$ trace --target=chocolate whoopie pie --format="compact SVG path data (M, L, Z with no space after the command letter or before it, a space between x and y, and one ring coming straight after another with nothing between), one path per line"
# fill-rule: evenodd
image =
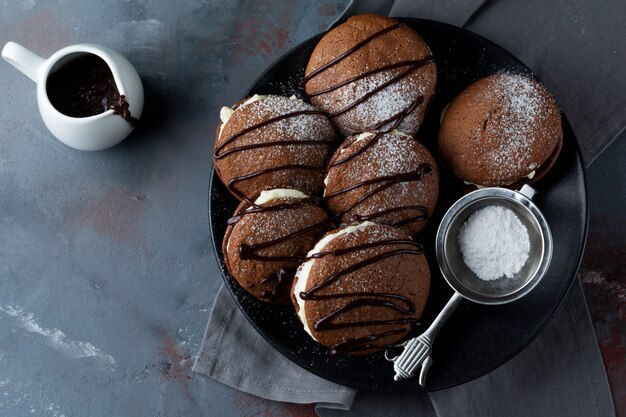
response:
M439 174L436 162L426 148L412 137L398 131L393 131L386 133L369 132L348 137L337 150L328 165L324 197L327 207L345 224L369 220L383 224L397 226L410 235L414 235L423 229L437 202L439 190Z
M418 130L435 89L436 79L436 67L429 48L420 36L407 25L385 16L366 14L352 17L326 34L314 49L305 71L305 90L312 104L328 112L342 133L346 135L373 130L387 130L394 127L413 136Z
M236 198L251 201L263 190L278 188L291 188L314 194L322 193L324 167L335 147L336 132L326 115L309 104L298 99L272 95L264 96L256 95L236 105L234 109L223 107L220 115L221 121L217 128L214 155L215 169L221 180Z
M526 76L511 74L496 74L481 79L465 89L450 104L443 117L438 139L439 150L442 160L455 176L467 183L483 186L510 186L517 183L532 183L542 178L554 164L562 146L563 135L560 111L554 99L542 84Z
M402 340L414 326L421 315L428 297L430 282L430 271L421 245L415 242L402 230L389 226L365 222L359 225L347 226L327 233L308 254L308 258L299 268L293 282L292 301L304 328L316 341L329 348L330 353L345 353L358 354L373 353Z
M229 222L222 245L226 267L242 287L257 299L278 304L289 304L291 285L294 273L307 253L331 226L326 212L316 204L312 198L302 192L290 189L274 189L261 192L253 206L244 201L238 207Z

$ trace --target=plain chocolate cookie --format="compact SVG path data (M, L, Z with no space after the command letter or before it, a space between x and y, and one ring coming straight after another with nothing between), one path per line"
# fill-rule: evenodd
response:
M278 188L293 188L307 193L318 194L322 192L324 167L335 147L336 133L329 119L321 111L298 99L271 95L267 96L255 96L242 102L233 110L227 107L223 108L220 116L222 120L217 128L214 155L215 169L220 178L236 198L251 201L263 190Z
M330 227L327 213L315 203L313 199L305 194L295 190L283 189L275 189L262 192L253 206L244 201L237 208L226 230L222 246L226 267L243 288L259 300L280 304L289 304L291 284L296 270L307 253Z
M359 225L347 226L327 233L309 254L307 260L298 270L293 285L292 300L306 331L317 341L328 348L331 354L338 353L365 354L379 351L402 340L416 324L421 315L427 300L430 284L430 271L421 245L412 241L408 235L400 229L370 222L365 222Z
M368 14L352 17L326 34L319 42L312 54L305 71L305 90L312 104L328 112L336 125L344 135L374 130L386 130L394 128L413 135L417 132L423 120L429 102L435 90L436 78L436 67L429 48L420 36L407 25L385 16Z
M484 186L508 186L518 182L533 183L545 175L554 163L561 149L563 137L560 111L554 99L542 84L526 76L503 73L489 76L479 80L462 91L451 103L444 114L438 138L439 151L443 162L455 176L467 183Z
M368 220L399 227L412 236L423 229L437 202L439 190L439 174L437 164L426 148L412 137L397 131L386 133L369 132L347 138L333 155L327 169L326 186L324 196L326 204L330 211L346 224Z

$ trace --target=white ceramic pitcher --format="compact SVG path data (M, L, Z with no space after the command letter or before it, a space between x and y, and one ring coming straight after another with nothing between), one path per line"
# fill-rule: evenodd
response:
M120 54L108 48L91 44L77 44L61 49L46 60L15 42L7 42L2 51L2 57L12 65L37 83L37 98L39 110L46 125L56 138L70 147L80 150L92 151L106 149L117 144L127 137L134 128L131 124L112 110L88 117L70 117L58 111L51 103L48 97L46 84L49 76L68 62L82 55L93 54L103 59L110 69L120 95L125 95L132 117L139 119L143 110L144 94L140 77L130 62Z

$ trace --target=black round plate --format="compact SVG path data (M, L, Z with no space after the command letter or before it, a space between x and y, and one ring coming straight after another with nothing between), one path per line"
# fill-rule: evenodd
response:
M538 193L535 200L549 222L554 237L554 254L548 273L540 283L528 296L511 304L499 306L482 306L464 300L435 340L433 351L434 363L428 374L426 388L419 387L416 378L394 383L392 364L384 359L382 353L371 356L328 355L325 349L306 334L293 309L272 306L256 300L241 288L225 269L221 249L227 219L232 215L237 203L216 175L212 176L209 197L209 217L215 252L220 263L225 281L246 317L266 339L289 359L309 371L334 382L363 390L407 393L439 390L466 382L485 374L509 360L528 345L549 322L568 290L579 264L586 234L587 208L584 173L572 130L564 117L564 145L559 159L550 173L537 185ZM436 141L440 112L460 91L474 81L489 74L505 71L532 74L526 66L505 50L484 38L463 29L437 22L415 19L401 19L419 33L429 45L436 60L438 69L437 92L424 124L417 136L436 155ZM302 43L277 61L257 80L246 94L298 94L305 66L322 33ZM439 272L433 252L435 231L444 212L461 195L459 185L442 168L440 202L427 228L418 239L423 240L427 248L432 274L431 294L422 320L423 326L427 326L452 294Z

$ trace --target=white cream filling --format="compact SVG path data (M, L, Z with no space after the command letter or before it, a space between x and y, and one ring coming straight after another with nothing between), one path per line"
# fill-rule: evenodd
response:
M231 117L234 112L239 109L255 102L260 101L266 98L268 96L255 94L251 97L242 103L237 109L233 109L229 107L225 106L221 108L220 113L220 118L222 123L220 127L219 136L220 138L224 127Z
M305 301L300 297L299 293L306 291L309 275L314 263L318 259L309 259L299 267L296 273L296 284L294 285L293 292L299 308L297 313L303 325L306 332L315 340L317 340L313 335L307 321L305 309ZM350 233L357 233L362 231L369 226L375 225L377 224L373 222L366 221L358 225L349 226L334 233L329 234L320 240L311 251L308 252L307 257L310 257L315 254L322 252L325 247L334 239L340 236Z
M365 132L358 135L357 136L355 141L346 148L341 149L340 154L344 152L346 149L363 140L367 138L375 135L375 133L373 132Z
M363 133L359 133L361 134L357 135L355 142L353 142L353 144L363 140L367 138L375 135L375 132L365 132Z
M259 196L253 203L257 205L261 205L273 200L283 198L294 198L301 199L309 197L304 193L300 191L292 189L288 189L277 189L265 190L261 192Z
M220 118L222 122L223 125L228 121L234 112L235 111L231 108L226 106L223 106L220 111Z
M401 136L412 138L411 136L403 132L396 129L394 129L389 132L389 133Z

